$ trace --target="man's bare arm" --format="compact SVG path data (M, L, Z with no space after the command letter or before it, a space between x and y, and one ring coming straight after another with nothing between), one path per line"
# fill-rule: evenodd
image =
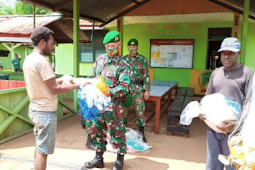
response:
M53 78L52 78L48 80L44 81L46 85L50 90L53 94L57 94L66 93L75 89L78 89L80 85L81 84L77 84L63 85L57 84L57 81L55 77Z

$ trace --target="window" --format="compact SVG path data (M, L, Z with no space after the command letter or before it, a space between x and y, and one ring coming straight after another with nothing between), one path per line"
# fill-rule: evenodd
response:
M105 53L105 48L103 44L103 39L105 35L108 31L109 30L94 30L93 42L90 44L80 44L80 62L87 63L91 63L95 62L96 58L100 55ZM85 30L84 33L89 37L91 37L92 30Z

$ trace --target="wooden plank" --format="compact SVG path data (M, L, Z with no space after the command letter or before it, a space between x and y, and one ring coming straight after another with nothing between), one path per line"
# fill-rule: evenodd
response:
M0 109L4 110L6 112L15 116L15 119L17 117L30 124L32 124L32 122L26 118L18 114L13 111L6 108L0 105Z
M58 101L59 103L67 109L73 113L77 114L75 113L78 113L72 108L65 104L63 101L59 100Z
M189 102L193 101L193 97L186 96L183 103L182 108L182 110L186 107Z
M13 135L5 138L1 140L0 139L0 144L7 142L11 140L19 137L27 134L33 132L33 128L30 129L25 131L23 131L21 132Z
M12 115L8 116L6 120L0 124L0 135L4 132L7 127L14 121L16 117Z
M33 125L31 121L30 121L28 117L29 99L27 95L27 92L25 87L21 87L23 88L17 88L5 90L0 90L0 130L1 132L0 137L0 141L1 143L6 142L12 139L23 135L28 133L32 131L32 127ZM73 108L68 106L60 99L65 107L72 112L74 112L73 114L69 114L65 116L63 116L63 110L59 109L58 108L58 113L62 112L62 114L58 117L58 121L63 120L76 115L76 113ZM25 83L21 81L10 81L16 83L17 87L26 85L25 84ZM59 108L63 108L60 101ZM15 87L15 85L11 85L11 87Z
M79 75L79 67L80 63L79 56L80 52L79 43L79 30L80 32L79 26L80 2L79 0L73 0L73 77L77 78ZM73 103L74 105L72 110L75 110L76 113L78 110L78 103L77 94L77 90L74 90L74 101ZM66 108L68 108L67 106Z
M20 100L14 109L13 110L14 113L19 113L22 108L29 102L29 97L28 96L24 97L21 101Z
M173 101L171 105L168 110L170 111L168 112L174 111L181 112L182 110L183 102L185 98L184 96L177 95L175 99Z
M4 94L15 93L21 91L26 91L26 88L25 87L21 87L21 88L10 89L6 90L0 90L0 95Z
M58 118L58 121L61 121L69 118L77 115L76 113L72 113L74 114L69 114L62 117Z
M185 96L188 89L187 87L182 87L178 89L178 91L177 95L181 96Z
M57 117L62 117L64 115L63 110L63 105L59 104L61 103L59 102L57 108ZM63 94L58 94L57 97L58 97L58 101L59 101L63 102Z
M232 32L232 37L234 37L238 38L239 34L240 30L239 32L240 28L240 14L235 12L234 15L233 23Z
M187 96L193 97L194 95L194 89L192 88L188 88L186 95Z
M1 88L0 90L4 90L9 89L9 81L7 80L1 80L1 85L2 83Z
M240 62L242 63L246 63L245 61L246 57L247 41L249 20L249 16L250 6L251 0L244 0L243 18L242 30L242 33L241 38L242 36L241 45L241 50L242 52L240 58Z

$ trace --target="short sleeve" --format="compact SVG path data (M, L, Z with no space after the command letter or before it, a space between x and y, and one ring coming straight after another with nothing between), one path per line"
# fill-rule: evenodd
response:
M50 63L47 59L43 59L45 60L42 60L38 63L36 69L37 67L37 70L40 74L42 78L43 81L45 81L55 77L55 74L52 67Z

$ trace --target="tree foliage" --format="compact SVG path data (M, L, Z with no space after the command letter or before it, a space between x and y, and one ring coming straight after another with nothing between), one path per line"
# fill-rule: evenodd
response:
M14 11L12 6L9 4L5 4L4 2L0 2L0 15L13 15L15 11Z
M0 15L29 15L33 14L33 6L30 4L29 4L22 2L16 1L14 5L12 5L8 3L0 2ZM45 14L52 13L50 12L52 11L37 7L36 6L35 13L38 14Z
M20 15L29 14L33 14L33 6L30 4L25 3L21 2L16 2L15 7L15 14ZM48 10L42 8L36 7L35 12L37 14L46 14L51 12L52 11Z

